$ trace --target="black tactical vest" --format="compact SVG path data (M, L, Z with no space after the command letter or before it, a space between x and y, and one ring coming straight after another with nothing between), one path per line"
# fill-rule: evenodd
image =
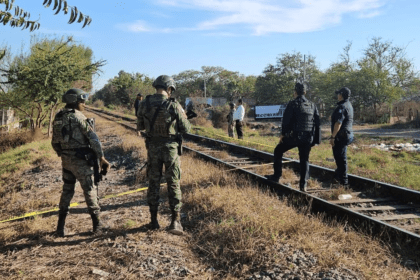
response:
M315 105L303 96L300 96L291 102L293 102L293 109L295 120L293 127L293 132L311 132L313 129L314 123Z

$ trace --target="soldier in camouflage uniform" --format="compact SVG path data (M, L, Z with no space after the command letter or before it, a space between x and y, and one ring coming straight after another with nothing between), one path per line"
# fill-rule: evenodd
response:
M86 203L93 222L93 232L97 232L103 228L99 218L100 207L99 207L96 187L93 183L92 178L93 171L86 158L89 153L100 161L100 166L104 169L109 170L109 164L104 157L100 140L82 112L84 109L87 96L81 89L69 89L63 96L62 101L67 104L64 109L56 114L53 124L53 132L52 145L56 153L62 160L63 179L64 183L61 197L59 205L59 218L56 233L57 236L64 237L64 232L65 220L69 210L69 206L74 193L76 180L79 181L84 193Z
M235 138L235 131L234 133L235 126L235 122L233 120L233 115L235 111L235 104L231 102L229 105L230 107L230 111L227 117L228 123L228 133L229 137Z
M169 232L178 235L183 234L183 230L180 220L180 211L182 204L182 195L180 187L181 170L180 167L180 156L178 152L180 134L189 132L191 126L184 111L179 103L170 97L171 93L176 89L174 80L170 76L162 75L154 81L153 86L156 90L155 94L147 96L140 104L137 116L138 120L137 125L137 130L146 130L146 147L148 151L148 167L147 174L149 182L149 186L147 194L147 201L150 209L151 217L151 222L149 226L153 229L160 228L157 217L160 196L159 195L163 164L165 166L165 177L168 188L169 203L172 215L171 225L169 227Z

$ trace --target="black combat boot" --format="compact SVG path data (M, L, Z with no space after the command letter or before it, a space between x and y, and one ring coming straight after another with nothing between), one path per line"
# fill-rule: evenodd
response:
M149 228L153 230L161 228L160 227L160 226L157 219L158 212L158 208L152 207L149 208L151 216L151 221L149 225Z
M105 228L101 222L99 218L99 213L92 213L91 215L93 227L93 231L91 232L95 233L102 232Z
M172 220L170 225L168 229L169 232L175 235L182 235L183 233L183 228L181 224L180 212L178 211L171 210L172 214Z
M67 215L67 211L63 212L60 211L59 213L59 217L57 225L57 227L55 235L58 237L64 237L65 235L64 226L65 228L65 220Z
M300 185L300 191L305 192L307 192L307 183L306 182L302 185Z
M267 180L272 181L278 183L279 183L279 179L281 178L274 175L267 175L265 176Z

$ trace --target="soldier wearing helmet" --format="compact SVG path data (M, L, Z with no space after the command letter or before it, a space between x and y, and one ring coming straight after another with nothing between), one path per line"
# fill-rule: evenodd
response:
M57 113L53 122L53 129L52 146L55 151L62 161L62 177L64 182L63 189L59 205L59 218L56 233L57 236L64 237L64 232L65 220L69 210L69 206L74 193L76 180L78 180L83 190L87 206L93 222L93 232L97 232L101 230L103 226L99 219L100 208L98 204L98 200L96 188L92 179L92 165L86 160L90 157L100 161L100 165L102 169L108 171L109 165L104 156L100 140L94 131L91 125L83 113L88 95L80 89L72 88L63 95L62 100L66 104L65 108Z
M233 121L233 117L235 110L235 105L232 101L230 104L229 102L230 110L228 116L227 114L228 128L228 133L229 137L235 138L235 131L234 133L235 126L235 122Z
M353 121L353 108L349 100L351 93L350 88L344 87L335 92L338 100L337 106L331 117L331 132L330 143L332 147L334 158L336 162L337 168L335 171L334 181L345 186L348 185L347 166L347 146L353 142L354 136L352 127Z
M148 96L140 103L137 115L137 131L145 130L146 140L146 147L148 151L148 164L147 175L149 182L149 186L147 194L147 201L149 206L151 217L151 222L148 226L152 229L158 229L160 228L157 218L160 196L159 195L163 164L165 167L165 177L167 184L170 209L172 214L171 223L169 227L169 232L173 234L179 235L183 234L183 230L180 220L180 212L182 204L182 195L180 187L180 175L181 177L179 144L180 146L179 136L185 133L189 132L191 126L184 111L179 103L170 97L172 93L177 89L174 81L170 76L162 75L157 78L153 83L156 93Z

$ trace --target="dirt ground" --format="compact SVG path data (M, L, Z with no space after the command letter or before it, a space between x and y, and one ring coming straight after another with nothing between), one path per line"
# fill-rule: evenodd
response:
M157 231L148 231L146 225L151 220L145 198L145 190L128 195L100 200L102 220L110 228L106 233L96 236L91 234L92 224L81 189L77 182L75 195L72 202L83 202L79 206L72 208L66 222L66 238L55 238L52 234L56 228L57 212L32 219L0 224L0 279L150 279L154 278L175 279L195 279L199 274L201 279L206 279L208 267L198 262L188 247L188 235L181 237L169 234L164 230L170 224L170 212L164 195L160 215L160 222L162 229ZM112 169L104 181L100 183L99 197L121 193L147 187L146 181L136 181L138 170L144 165L144 151L136 151L124 154L120 146L121 138L113 132L114 128L106 123L97 122L99 135L105 151L105 155L112 165ZM30 210L44 210L57 206L61 192L61 170L59 158L53 161L43 163L35 169L27 170L16 180L10 183L15 185L26 181L27 189L22 191L20 199L6 208L1 207L0 220L22 214L20 204L27 204L31 198L45 199L48 195L48 200L56 204ZM23 201L26 196L27 201Z

